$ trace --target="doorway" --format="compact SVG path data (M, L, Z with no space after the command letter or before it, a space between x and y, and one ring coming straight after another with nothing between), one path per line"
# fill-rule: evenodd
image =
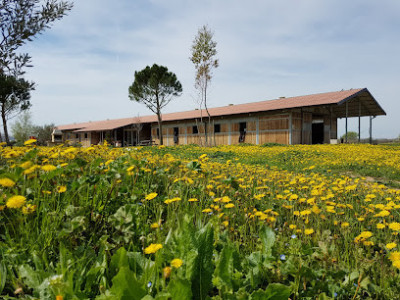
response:
M179 142L179 127L174 127L173 130L173 134L174 144L176 144L176 146Z
M324 124L323 120L313 120L312 127L312 144L323 144L324 142Z

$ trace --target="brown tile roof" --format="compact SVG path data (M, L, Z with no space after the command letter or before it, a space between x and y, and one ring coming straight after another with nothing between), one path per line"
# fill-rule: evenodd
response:
M342 104L358 96L363 102L363 110L362 115L384 115L386 114L366 88L362 89L356 89L308 95L304 96L291 97L265 101L242 104L219 107L213 108L209 108L209 112L212 117L251 113L313 106L326 105L334 105L335 112L338 117L344 117L344 107ZM90 122L58 126L58 130L74 130L75 132L96 131L101 131L110 130L137 123L154 123L158 121L156 115L150 115L137 118L128 118ZM199 118L201 114L200 110L193 110L189 111L162 114L163 121L174 121ZM348 116L358 116L359 111L357 102L353 100ZM201 116L205 117L207 114L204 109Z

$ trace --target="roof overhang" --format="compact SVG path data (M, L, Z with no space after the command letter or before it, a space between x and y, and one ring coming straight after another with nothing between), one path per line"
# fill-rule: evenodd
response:
M372 95L368 90L369 89L364 88L358 92L344 99L337 104L333 106L333 112L335 116L340 118L351 117L357 117L386 115L386 113Z

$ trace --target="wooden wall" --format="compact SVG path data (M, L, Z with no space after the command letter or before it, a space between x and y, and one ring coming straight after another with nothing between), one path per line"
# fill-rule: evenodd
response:
M290 144L289 136L290 122L290 114L275 114L273 115L260 115L258 119L259 119L259 144L270 143Z

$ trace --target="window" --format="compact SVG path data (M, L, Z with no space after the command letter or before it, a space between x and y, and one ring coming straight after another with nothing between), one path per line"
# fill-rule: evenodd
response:
M173 130L173 135L174 143L177 144L179 143L179 127L174 127Z
M221 131L221 125L219 124L214 124L214 133L220 133Z
M246 122L243 122L239 123L239 131L241 132L245 132L247 127L247 123Z
M84 136L85 139L89 138L88 137L88 133L85 133Z
M76 134L75 137L77 139L79 139L79 134Z
M192 127L193 134L198 134L198 129L197 125L196 125Z

